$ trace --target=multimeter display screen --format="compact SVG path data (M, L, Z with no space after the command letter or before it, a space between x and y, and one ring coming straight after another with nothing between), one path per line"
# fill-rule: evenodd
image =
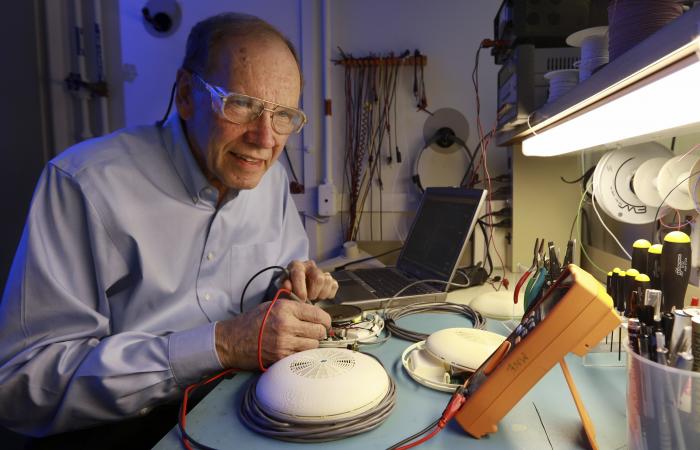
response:
M485 369L489 367L489 373L493 372L506 358L511 353L526 339L528 334L537 327L566 293L571 286L573 281L570 271L566 269L557 280L545 293L540 299L531 305L524 315L519 325L511 332L502 345L508 342L510 347L504 354L496 350L471 376L466 387L468 396L473 394L486 379L488 376ZM500 362L492 361L495 358L499 358Z

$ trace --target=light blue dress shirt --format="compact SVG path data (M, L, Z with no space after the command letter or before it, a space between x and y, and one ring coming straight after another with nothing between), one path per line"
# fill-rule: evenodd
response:
M175 114L162 128L147 126L120 131L102 138L78 144L51 161L39 180L21 240L0 305L0 424L28 435L41 436L146 413L154 405L179 397L184 386L222 369L214 346L214 324L238 313L243 286L258 270L271 265L287 265L292 259L308 259L308 240L289 191L287 174L278 162L271 167L256 188L232 193L217 210L217 190L204 178L191 153L179 119ZM274 273L269 271L256 278L245 293L244 308L249 309L261 301Z

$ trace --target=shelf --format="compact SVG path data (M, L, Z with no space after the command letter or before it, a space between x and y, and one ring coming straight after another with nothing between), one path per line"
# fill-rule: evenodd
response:
M507 146L519 143L538 129L549 125L554 117L568 110L588 108L587 104L602 92L626 84L630 85L628 78L645 67L691 42L698 35L700 20L700 7L694 7L681 16L605 66L554 102L544 105L533 113L529 125L525 124L515 128L498 132L496 138L497 146ZM660 135L654 137L659 138L665 137Z

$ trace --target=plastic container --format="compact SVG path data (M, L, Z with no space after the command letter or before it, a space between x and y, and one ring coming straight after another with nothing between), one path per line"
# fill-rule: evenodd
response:
M659 364L641 356L628 348L628 375L627 398L628 444L630 450L670 450L697 449L700 442L700 373Z

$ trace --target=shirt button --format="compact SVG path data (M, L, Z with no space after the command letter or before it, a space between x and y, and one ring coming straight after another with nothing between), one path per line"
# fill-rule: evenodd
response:
M143 407L139 412L140 415L144 416L146 415L150 412L150 408L146 407Z
M197 196L193 196L192 199L192 200L195 204L196 202L197 204L198 198Z
M205 293L204 295L204 299L207 301L211 299L211 295L209 293Z
M215 256L213 252L209 252L207 255L207 260L211 261L212 260L213 260Z

